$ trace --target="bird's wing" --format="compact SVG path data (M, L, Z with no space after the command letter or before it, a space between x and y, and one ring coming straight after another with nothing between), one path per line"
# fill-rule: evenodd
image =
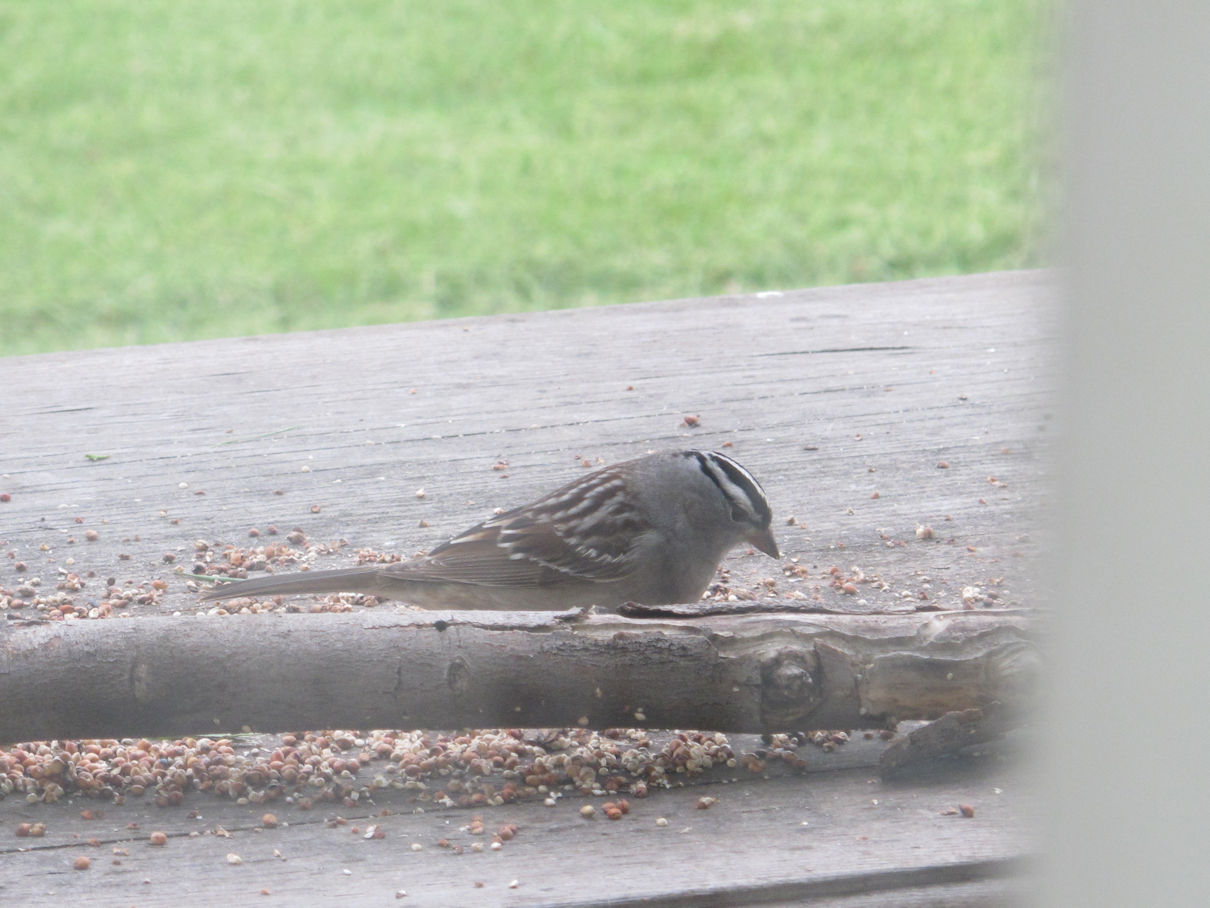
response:
M537 503L502 514L468 530L436 548L426 556L382 568L382 576L421 582L453 582L492 586L545 586L572 579L606 582L620 578L630 570L635 548L646 526L639 516L622 505L611 509L608 520L587 524L581 515L566 521L568 515L559 509L553 495ZM610 532L594 532L607 526Z

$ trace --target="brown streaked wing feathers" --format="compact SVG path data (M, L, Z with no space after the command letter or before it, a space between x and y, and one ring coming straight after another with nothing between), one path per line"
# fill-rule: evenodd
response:
M383 576L419 582L452 582L494 586L547 585L574 578L604 582L620 578L628 570L634 543L634 537L622 537L615 541L623 544L614 551L601 550L588 551L571 543L561 534L561 526L533 508L522 508L481 524L438 546L425 557L383 568Z

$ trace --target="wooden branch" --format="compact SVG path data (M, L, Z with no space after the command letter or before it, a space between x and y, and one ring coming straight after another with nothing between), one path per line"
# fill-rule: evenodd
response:
M255 729L264 732L311 728L425 728L562 726L688 728L743 732L865 727L997 703L1016 704L1030 696L1039 660L1023 613L1001 610L885 615L755 614L638 621L614 615L591 615L570 623L540 614L380 612L58 622L6 629L0 651L0 741L143 735L170 736Z
M949 712L937 719L895 738L879 757L879 773L884 779L891 778L914 766L928 763L943 755L955 754L964 749L996 740L1008 730L1014 717L1002 710L993 707L986 709L973 708Z

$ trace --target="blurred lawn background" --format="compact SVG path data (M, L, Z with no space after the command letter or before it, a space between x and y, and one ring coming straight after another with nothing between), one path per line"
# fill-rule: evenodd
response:
M618 2L293 0L60 0L0 5L0 355L984 271L1047 264L1048 4L1035 0L815 0Z

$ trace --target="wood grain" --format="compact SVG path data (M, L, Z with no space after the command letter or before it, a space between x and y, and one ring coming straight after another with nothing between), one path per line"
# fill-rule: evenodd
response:
M84 597L99 595L108 576L123 584L163 577L172 585L154 612L198 611L197 599L162 560L167 552L187 566L197 539L247 544L250 527L300 527L313 539L408 553L427 548L501 508L524 502L581 472L580 459L615 461L658 447L722 447L760 477L774 506L782 551L813 571L805 587L850 610L858 597L881 611L923 591L935 605L960 608L964 587L996 592L1004 605L1034 604L1033 576L1020 557L1037 550L1046 459L1056 314L1046 274L1025 272L441 322L0 359L6 406L0 408L0 482L12 501L0 504L1 586L15 588L36 577L53 587L59 570L94 571ZM822 572L832 565L878 579L855 597L833 592ZM728 564L747 583L779 574L766 558L736 554ZM324 567L350 564L346 554L320 559ZM685 414L700 415L699 429L684 425ZM917 538L920 526L932 527L933 539Z
M877 783L871 770L854 769L778 778L699 779L631 804L631 812L618 822L580 816L580 807L600 799L568 796L551 809L533 802L482 811L490 830L503 823L517 823L518 836L495 852L487 848L490 837L467 834L471 812L434 808L419 814L397 793L384 793L371 808L277 809L279 828L259 830L263 809L206 799L197 812L132 805L105 808L100 820L80 821L78 805L0 804L6 828L31 818L48 822L43 840L0 838L0 884L8 904L46 904L62 898L100 906L171 906L215 899L244 904L261 898L319 904L393 905L400 889L404 905L604 905L638 903L664 905L783 904L876 894L883 904L1010 904L1009 893L1020 895L1030 874L1031 823L1040 808L1018 766L990 759L901 783ZM369 824L381 825L388 834L382 841L363 838ZM93 858L88 872L69 869L78 854ZM153 829L170 835L162 848L147 844ZM974 807L972 819L950 813L959 803ZM438 845L442 838L465 849L460 855ZM708 810L696 806L703 795L718 799ZM324 821L338 814L348 822L330 826ZM239 855L240 865L228 864L227 854Z
M586 461L615 461L656 447L723 447L761 479L775 508L788 577L762 557L731 556L730 584L773 604L797 592L821 607L857 613L908 613L918 607L1035 608L1041 596L1032 565L1044 542L1057 320L1053 275L1024 272L148 347L0 359L0 492L1 588L27 604L8 611L8 624L45 615L17 590L53 591L63 571L79 573L86 585L69 596L86 612L113 579L119 587L166 581L160 597L126 609L136 619L206 611L176 569L191 564L195 540L248 544L249 527L302 528L311 539L411 553L567 480ZM132 803L107 809L104 828L78 819L80 804L0 803L0 833L31 817L48 822L46 842L0 838L0 896L4 901L166 905L197 897L254 900L261 889L318 903L397 904L395 890L407 890L406 904L592 904L649 898L661 905L836 898L894 884L904 904L991 902L1023 886L1018 860L1031 852L1032 785L1012 764L989 760L972 775L952 767L930 781L876 782L872 770L713 785L719 803L701 812L693 788L655 793L620 823L582 820L574 806L519 805L490 815L489 822L519 822L521 834L500 851L456 857L433 844L468 821L457 811L409 814L406 803L391 806L389 839L372 843L296 810L278 831L253 832L259 810L197 797L198 818ZM182 833L161 850L142 844L153 825ZM353 556L344 550L317 559L323 568L348 565ZM87 853L95 860L89 872L70 871L71 857ZM973 819L942 815L958 802L975 806ZM218 823L237 831L235 841L204 833ZM847 594L828 568L856 582ZM118 842L130 843L127 857L109 853ZM241 852L243 865L226 864L227 852Z

